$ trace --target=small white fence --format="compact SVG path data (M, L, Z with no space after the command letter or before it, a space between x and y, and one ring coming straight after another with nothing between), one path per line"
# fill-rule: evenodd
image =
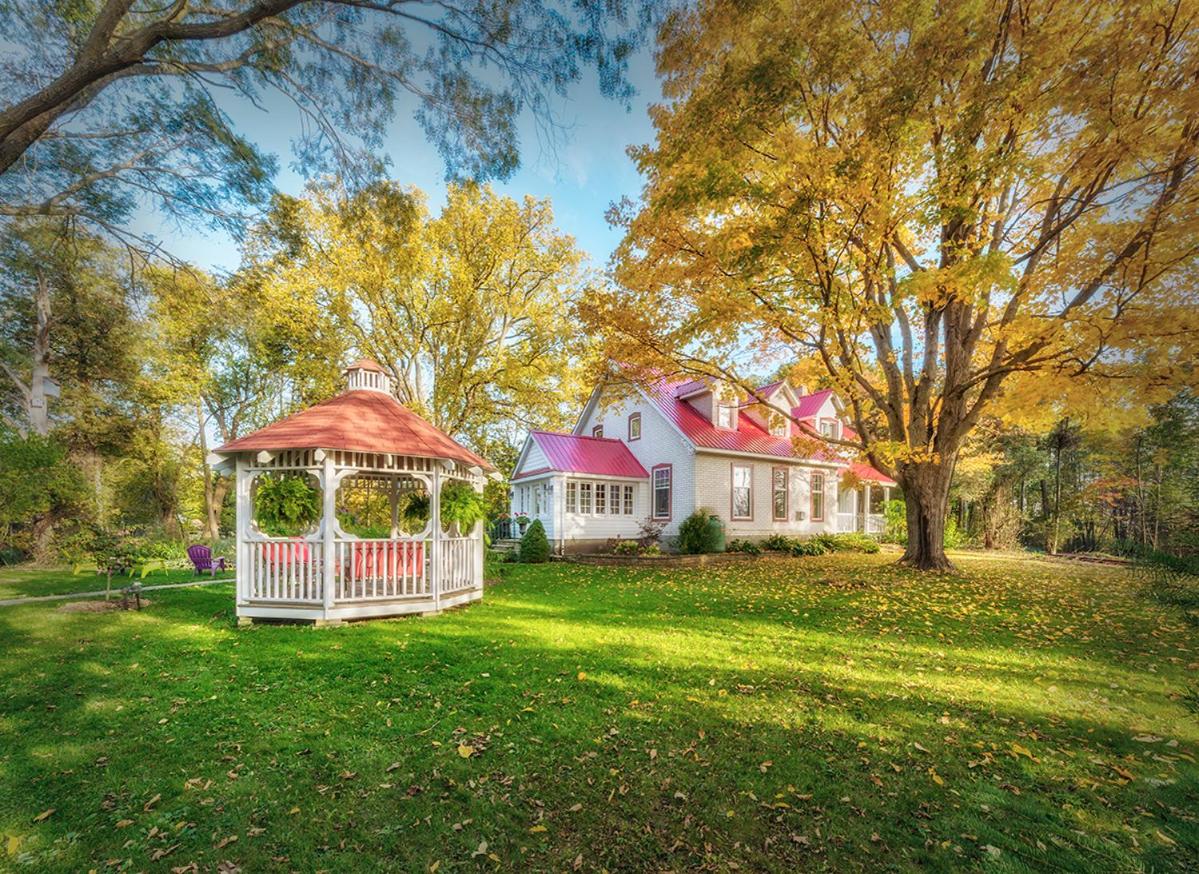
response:
M333 545L331 586L333 603L434 598L433 539L337 539ZM321 604L324 600L324 565L325 547L323 541L288 538L270 538L245 542L239 577L247 601ZM480 545L475 538L467 536L446 536L437 541L440 595L455 594L481 586Z

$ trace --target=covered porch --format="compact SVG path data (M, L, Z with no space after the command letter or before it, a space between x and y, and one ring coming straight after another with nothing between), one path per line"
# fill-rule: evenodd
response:
M886 529L885 505L891 499L892 489L897 484L876 469L864 464L856 464L849 469L853 483L849 488L840 487L838 494L837 531L843 533L863 533L873 536L882 536Z
M360 362L349 370L349 389L340 396L218 449L216 463L235 474L237 515L236 608L240 620L306 620L324 624L364 618L432 612L482 599L483 589L484 536L482 515L470 509L482 491L490 465L399 404L390 394L386 378L373 362ZM319 510L298 533L262 523L259 493L269 479L274 489L280 480L295 480L300 503L319 500Z

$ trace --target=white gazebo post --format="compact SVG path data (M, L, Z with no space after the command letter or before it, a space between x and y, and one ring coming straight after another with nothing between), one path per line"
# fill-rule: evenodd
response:
M430 502L430 517L432 524L432 538L430 554L430 581L435 611L440 610L442 563L442 545L443 535L441 523L440 502L442 485L441 474L441 464L435 464L433 468Z
M251 548L248 537L251 514L251 491L252 480L248 473L248 464L246 458L239 454L235 463L235 490L236 514L235 533L236 551L235 556L236 566L235 570L237 595L237 602L249 601L251 594L251 580L247 577L253 568L250 553Z
M321 479L322 491L322 514L321 527L323 552L321 565L323 610L326 617L330 615L334 606L335 585L334 562L335 555L336 511L336 494L338 486L332 453L327 453L318 449L313 458L323 463ZM316 455L323 456L316 459Z

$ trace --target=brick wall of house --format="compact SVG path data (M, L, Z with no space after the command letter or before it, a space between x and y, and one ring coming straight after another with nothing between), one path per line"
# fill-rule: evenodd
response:
M834 471L781 462L761 461L715 453L700 451L695 455L695 505L714 511L723 520L729 537L759 538L778 533L795 536L837 531L837 479ZM749 466L752 471L752 520L731 519L732 465ZM772 472L774 468L786 468L788 472L789 503L787 521L773 520L772 493ZM825 475L825 509L823 521L812 521L810 480L814 471ZM802 511L803 520L796 520L796 511Z

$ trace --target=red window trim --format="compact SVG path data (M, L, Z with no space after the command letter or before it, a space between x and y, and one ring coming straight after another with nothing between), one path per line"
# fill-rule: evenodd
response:
M651 517L657 521L671 521L673 512L673 465L668 463L654 465L651 469L650 485ZM666 516L658 516L656 510L656 491L655 486L656 472L661 469L668 470L668 511Z
M827 482L825 475L823 473L813 472L811 476L810 485L810 521L815 522L820 522L825 521L825 513L827 505L827 494L826 490ZM815 514L815 503L814 498L816 491L811 485L817 477L820 479L821 486L820 493L822 497L821 506L822 508L820 517Z
M754 479L754 466L750 463L730 462L730 521L754 521L754 497L753 493ZM750 511L748 516L736 516L734 510L735 478L735 470L740 467L748 468L750 473L749 480L749 505Z
M789 469L785 467L772 467L771 472L771 504L773 521L788 521L790 514L789 492L790 488L789 477ZM784 514L780 517L775 514L775 506L774 502L775 492L774 474L779 471L784 473L783 491L785 500L784 509Z
M631 442L642 439L640 430L641 426L641 414L637 412L629 414L628 419L628 427L627 438L629 442ZM635 418L638 424L638 436L634 437L632 434L632 425Z
M603 439L603 427L602 423L597 425L593 426L591 436L594 438Z

